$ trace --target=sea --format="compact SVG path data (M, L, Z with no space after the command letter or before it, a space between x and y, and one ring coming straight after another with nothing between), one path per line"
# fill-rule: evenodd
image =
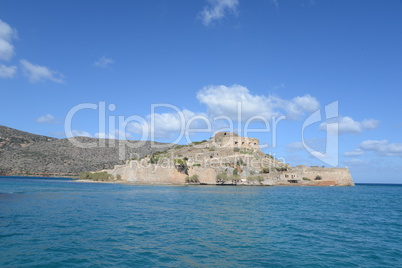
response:
M354 187L257 187L243 186L154 186L75 182L70 179L7 177L0 177L0 267L402 267L402 185L358 185Z

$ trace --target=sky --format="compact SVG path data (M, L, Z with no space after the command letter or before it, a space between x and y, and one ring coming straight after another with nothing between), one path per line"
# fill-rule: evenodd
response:
M259 138L265 153L269 153L293 165L348 167L356 183L402 183L402 104L402 1L396 0L253 0L170 0L128 1L40 1L0 0L0 90L2 98L0 109L0 124L28 132L60 138L71 136L109 137L123 139L153 139L157 141L185 143L189 141L208 139L213 131L232 129L242 135Z

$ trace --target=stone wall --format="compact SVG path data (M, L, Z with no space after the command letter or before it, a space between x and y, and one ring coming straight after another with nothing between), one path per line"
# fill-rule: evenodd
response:
M121 165L115 166L114 170L107 170L105 171L114 176L120 175L122 180L125 181L138 184L174 184L181 185L185 184L185 179L187 175L179 172L177 170L175 167L164 167L160 165L149 164L145 165L139 161L131 161L126 165ZM200 167L194 166L196 167L189 167L188 171L188 176L198 175L200 183L215 184L216 180L216 170L213 168L206 168Z
M298 166L285 171L272 171L266 174L258 174L254 176L262 176L264 180L261 183L248 181L239 184L252 185L256 184L265 185L288 185L295 186L299 185L312 186L353 186L354 183L348 168L326 168L314 167ZM120 175L123 181L139 184L166 184L181 185L185 184L186 174L181 173L173 166L165 166L150 164L145 164L138 161L131 161L130 164L117 166L112 170L105 170L114 176ZM190 166L188 169L188 176L198 175L199 183L215 184L218 173L226 172L229 177L233 172L233 168L229 167L206 167ZM248 167L243 167L243 172L240 174L242 179L246 179L250 175L248 171Z
M150 164L145 166L138 161L131 161L128 165L117 166L112 170L107 170L108 173L116 177L116 175L120 175L122 180L125 181L138 184L176 184L181 185L185 183L185 179L187 175L179 172L174 168L170 167L168 168L162 167L155 165Z
M334 182L334 183L330 185L347 186L353 186L354 184L353 180L348 168L329 168L309 167L304 167L304 175L305 177L315 181L317 183L322 185L326 185L327 183L325 182ZM316 176L321 176L321 180L315 180Z
M314 167L299 166L289 169L291 170L280 172L272 172L268 174L264 174L264 185L294 185L327 186L333 185L336 186L354 186L353 180L348 168L332 168Z

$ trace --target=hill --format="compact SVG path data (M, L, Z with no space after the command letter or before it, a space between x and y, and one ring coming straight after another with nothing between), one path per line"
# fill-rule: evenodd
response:
M111 168L115 165L125 163L125 160L119 160L119 145L121 144L119 140L105 139L106 147L84 148L79 148L75 146L67 139L61 139L33 134L0 125L0 174L15 175L73 176L85 171ZM138 148L130 148L126 146L124 158L129 160L134 155L140 157L151 154L158 151L174 147L173 144L156 143L160 148L154 148L150 142L130 141L130 143L140 143ZM82 143L87 144L103 141L101 139L82 137L75 138Z

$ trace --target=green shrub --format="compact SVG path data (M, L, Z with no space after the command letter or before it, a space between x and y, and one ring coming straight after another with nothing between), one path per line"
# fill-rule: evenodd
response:
M303 177L303 180L307 181L311 181L309 178L305 177Z
M263 176L249 176L247 179L250 181L256 181L260 182L264 181L264 180Z
M232 150L235 152L240 152L240 148L237 147Z
M285 167L276 167L276 170L279 172L283 171L287 171L287 168Z
M254 170L250 170L250 172L248 172L252 175L255 175L255 171Z
M215 148L213 147L211 147L210 146L209 151L215 151Z
M188 175L185 179L185 181L188 183L198 183L199 181L199 176L197 174L193 174L195 175L189 177Z
M201 140L203 141L198 141L192 142L192 144L197 145L208 141L206 140Z
M93 172L95 173L89 172L81 172L79 178L80 176L80 179L86 180L103 181L107 181L113 179L113 176L109 174L106 172Z
M116 177L117 180L121 180L121 175L119 174L117 174Z
M217 175L216 178L217 181L227 181L229 179L226 173L221 173Z
M236 175L234 176L238 175L238 170L236 169L233 170L233 175Z
M201 164L195 164L192 166L201 166Z
M90 173L91 172L81 172L79 175L79 179L83 180L88 179L89 179Z
M267 174L270 173L270 169L268 168L262 168L262 170L261 170L263 174Z
M160 158L160 156L158 155L153 155L155 154L151 155L150 161L148 161L152 164L157 164Z
M181 159L174 159L174 163L177 165L186 165L186 162Z
M240 180L241 176L240 178L240 175L235 175L235 174L231 176L227 179L230 180L236 180L236 181Z
M155 155L166 154L167 152L167 150L163 150L165 151L158 151L152 154Z
M240 159L236 162L237 166L243 166L241 165L246 166L246 163L242 160L244 159Z

